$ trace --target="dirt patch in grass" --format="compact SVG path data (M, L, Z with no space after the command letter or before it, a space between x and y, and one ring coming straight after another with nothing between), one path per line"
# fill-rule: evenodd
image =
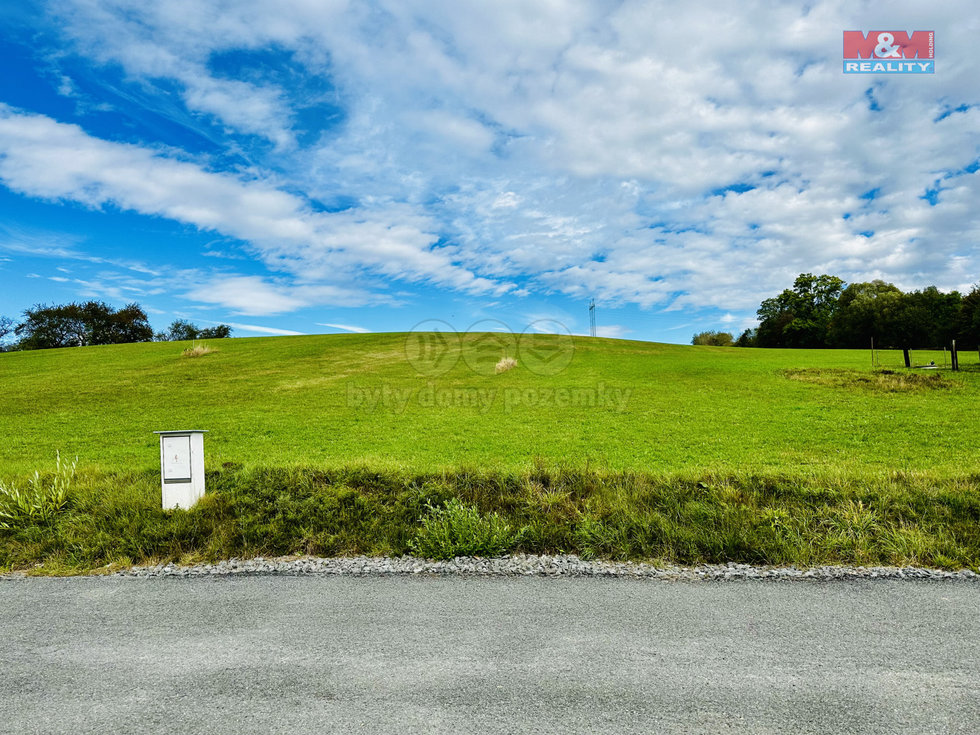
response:
M782 371L784 376L791 380L812 384L838 388L847 388L862 389L877 392L908 392L942 390L951 390L955 385L944 378L942 374L934 371L920 372L881 370L870 372L856 370L824 368L806 368L804 369L789 369Z

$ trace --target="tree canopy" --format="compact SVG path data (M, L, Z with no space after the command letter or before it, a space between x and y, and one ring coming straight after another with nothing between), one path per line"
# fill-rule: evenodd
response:
M13 329L19 338L15 348L26 350L150 341L154 335L145 312L138 304L132 303L118 310L100 301L50 306L38 304L24 312L24 320Z
M0 316L0 351L4 351L7 347L6 342L6 338L13 333L16 326L15 322L11 318L4 316Z
M229 325L222 324L203 329L185 320L175 320L165 332L154 334L144 309L134 302L118 310L100 301L48 306L41 303L25 311L23 322L17 323L6 317L0 317L0 349L27 350L151 341L152 340L184 340L225 338L230 336L232 330ZM9 345L5 340L11 334L18 339Z
M757 345L764 347L827 347L827 334L844 282L836 276L823 275L817 276L807 273L797 277L792 288L784 290L780 295L763 301L758 312L760 323L757 335Z
M188 321L179 319L172 322L167 331L158 333L153 337L157 341L179 341L201 339L211 339L226 338L230 336L232 329L229 325L222 324L208 328L200 328Z
M961 347L977 347L980 342L980 284L965 297L954 291L945 294L933 286L905 293L893 284L877 280L846 285L839 277L827 275L814 276L808 273L798 276L792 288L762 302L757 313L760 323L755 333L745 332L735 344L765 347L820 347L861 348L870 346L872 338L880 348L941 348L956 339Z
M692 345L722 346L729 346L733 345L734 338L731 333L725 332L705 331L694 335L692 339Z

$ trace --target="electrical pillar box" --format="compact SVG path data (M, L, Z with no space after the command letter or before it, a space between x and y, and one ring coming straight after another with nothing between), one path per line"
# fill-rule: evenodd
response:
M156 431L160 438L162 505L164 509L182 508L186 509L192 506L204 495L205 489L203 435L205 430L185 430L183 431Z

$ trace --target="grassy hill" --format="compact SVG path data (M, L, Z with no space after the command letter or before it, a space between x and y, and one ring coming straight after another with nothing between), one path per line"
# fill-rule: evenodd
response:
M572 466L663 473L694 472L863 473L896 470L955 475L977 471L980 460L975 450L976 407L980 405L980 372L945 373L939 380L906 381L903 376L873 376L867 351L806 351L692 347L603 339L575 339L569 365L555 376L536 374L522 364L500 375L486 369L501 356L490 350L487 361L460 359L444 376L421 375L406 356L406 334L376 334L237 339L211 342L214 353L192 358L181 356L188 343L155 343L0 354L0 435L0 477L29 473L61 452L88 467L109 471L158 468L156 429L205 428L209 468L232 462L248 466L357 464L425 470L460 467L522 469L540 460ZM470 341L462 347L466 359L482 347ZM939 377L919 370L913 378ZM558 339L537 338L544 347ZM884 357L898 366L899 355Z
M975 356L961 356L964 372L905 371L898 353L881 353L881 364L894 370L872 370L868 351L797 351L675 346L631 341L540 336L501 348L499 335L468 335L458 347L416 335L376 334L213 340L211 354L184 356L188 343L161 343L0 354L0 480L23 489L35 469L47 483L56 453L80 460L67 506L49 518L22 520L0 534L0 569L44 563L49 572L140 561L268 554L418 553L432 556L524 550L677 561L912 563L975 567L980 559L980 463L974 435L980 376ZM209 495L191 511L159 510L159 458L155 430L205 428ZM497 374L492 366L503 356L517 357L517 368Z

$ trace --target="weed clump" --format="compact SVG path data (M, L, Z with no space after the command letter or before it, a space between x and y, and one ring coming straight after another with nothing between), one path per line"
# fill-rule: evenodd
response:
M946 390L953 387L952 383L944 379L942 375L936 372L920 373L897 372L885 369L871 372L843 369L812 369L787 369L782 372L790 380L829 387L863 389L878 392L912 392L928 390Z
M184 349L182 353L182 357L198 357L216 352L217 350L205 344L199 344L195 343L192 347Z
M521 533L517 531L495 512L484 517L475 506L465 504L454 498L441 507L427 506L429 513L422 523L411 544L412 551L422 557L433 559L449 559L459 556L473 556L494 557L507 553L518 545Z
M28 481L27 489L22 491L12 484L7 485L0 480L0 531L9 531L34 525L44 525L50 523L56 515L67 506L69 493L75 474L77 457L70 463L62 462L59 451L56 455L56 466L54 474L50 477L41 475L37 469Z

